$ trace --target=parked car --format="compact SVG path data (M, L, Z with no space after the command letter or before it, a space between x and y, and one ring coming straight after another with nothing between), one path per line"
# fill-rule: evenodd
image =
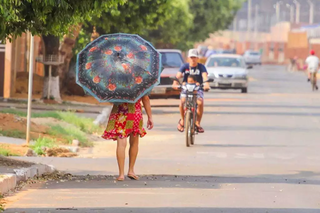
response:
M244 57L246 62L246 64L257 65L261 65L262 63L261 56L260 52L248 50L244 53Z
M252 69L252 65L247 67L244 59L241 55L229 54L220 54L218 55L213 55L206 60L205 66L207 67L208 75L209 79L214 79L214 82L210 82L210 87L214 89L240 89L242 93L247 93L248 83L248 69Z
M180 50L172 49L158 49L158 50L162 55L162 64L164 68L161 74L160 84L152 89L150 96L154 98L158 97L161 98L169 98L173 97L177 98L180 94L180 90L175 90L171 87L173 82L171 78L170 80L170 77L177 76L176 75L180 68L184 63L184 61Z

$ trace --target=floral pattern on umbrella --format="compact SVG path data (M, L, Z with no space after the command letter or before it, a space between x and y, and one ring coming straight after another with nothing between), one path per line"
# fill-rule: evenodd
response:
M162 70L161 61L161 54L148 42L137 35L117 33L117 34L103 35L92 42L83 49L77 56L77 67L76 71L77 79L77 83L93 96L101 102L110 102L119 103L123 102L134 103L152 90L152 88L160 82L160 75Z

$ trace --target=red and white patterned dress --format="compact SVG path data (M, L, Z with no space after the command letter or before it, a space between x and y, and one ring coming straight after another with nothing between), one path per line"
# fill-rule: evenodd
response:
M110 115L108 124L106 129L102 137L107 140L111 139L113 140L122 139L130 136L131 135L135 136L138 135L142 137L146 135L146 131L143 127L143 121L142 108L141 101L139 101L134 104L128 103L123 103L119 105L114 105Z

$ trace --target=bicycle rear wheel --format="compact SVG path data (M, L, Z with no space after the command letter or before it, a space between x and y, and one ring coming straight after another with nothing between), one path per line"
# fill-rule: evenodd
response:
M311 79L310 79L312 86L312 91L315 91L316 89L316 84L314 75L312 72L311 77Z
M186 146L189 147L190 147L192 138L192 129L191 116L191 112L189 111L186 112L185 123L185 130L186 136L185 141L186 139Z
M192 126L192 132L191 141L191 145L194 145L195 141L196 130L195 123L197 119L197 106L194 113L192 116L192 122L191 120Z

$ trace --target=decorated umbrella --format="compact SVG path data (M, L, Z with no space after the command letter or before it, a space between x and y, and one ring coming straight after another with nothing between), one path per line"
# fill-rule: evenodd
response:
M160 83L160 75L162 70L161 55L151 44L143 39L138 35L118 33L118 34L103 35L98 38L85 47L77 56L76 81L81 87L101 102L105 102L122 103L120 102L134 103L151 91L153 87Z

